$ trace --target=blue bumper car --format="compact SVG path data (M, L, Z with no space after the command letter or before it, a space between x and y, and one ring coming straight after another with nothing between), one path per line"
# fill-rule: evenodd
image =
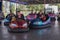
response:
M36 20L31 21L30 25L28 26L31 28L40 28L51 27L51 22L49 17L47 20L43 21L39 18L34 19Z
M10 18L6 18L4 21L4 25L7 26L8 26L11 21Z
M37 15L33 14L35 15L28 15L26 19L30 21L31 21L35 19L36 19Z
M60 21L60 14L57 15L57 20Z
M29 25L31 21L36 19L37 17L37 15L28 15L26 18L26 19L28 23Z
M56 20L55 16L56 18L56 15L52 13L47 15L51 18L51 21L55 21Z

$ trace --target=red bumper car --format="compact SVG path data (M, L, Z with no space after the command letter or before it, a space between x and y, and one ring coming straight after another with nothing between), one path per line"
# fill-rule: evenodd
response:
M28 25L26 21L21 19L19 20L11 21L10 25L9 23L8 31L11 32L25 32L29 31ZM14 19L13 18L13 20L14 20Z

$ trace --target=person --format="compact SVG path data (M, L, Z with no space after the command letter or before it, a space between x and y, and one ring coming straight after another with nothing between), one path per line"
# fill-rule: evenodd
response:
M27 17L27 22L29 25L31 21L35 19L36 19L37 15L36 16L36 11L35 13L32 9L30 14L29 12L29 15Z
M35 11L34 14L37 14L37 11Z
M21 12L22 11L17 11L16 16L16 20L18 25L22 25L25 21L24 16Z
M40 10L37 15L37 18L41 17L43 14L42 10Z
M41 9L40 11L37 15L37 18L39 18L43 21L45 21L49 18L47 14L43 13Z
M36 18L36 16L37 16L35 11L34 13L32 9L31 13L27 16L27 18L31 18L32 21L34 18Z
M28 14L32 16L30 17L34 17L36 14L37 13L32 10L30 14Z
M20 12L22 11L17 11L16 16L17 19L23 19L24 21L24 15Z
M60 13L58 13L57 17L59 17L60 19Z
M34 15L33 11L32 9L30 14L29 12L29 15Z
M7 20L11 21L13 16L14 18L15 16L15 14L11 12L10 11L10 15L9 13L6 17Z

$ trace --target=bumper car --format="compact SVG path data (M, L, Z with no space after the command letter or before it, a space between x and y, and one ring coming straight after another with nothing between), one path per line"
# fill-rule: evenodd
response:
M50 17L46 18L47 19L44 18L43 20L39 18L34 19L36 20L31 21L30 25L28 26L31 28L40 28L51 27L51 24ZM45 20L44 21L44 19L45 19Z
M33 20L37 18L37 15L28 15L26 18L26 19L29 23Z
M51 13L52 14L48 14L48 15L51 19L51 21L55 21L56 20L55 16L56 18L56 15Z
M4 21L4 25L7 26L9 25L10 21L10 20L5 19Z
M9 25L8 27L8 31L11 32L28 32L29 30L28 25L26 21L21 19L19 20L15 20L14 22L14 18Z
M57 16L57 20L60 21L60 14L58 15Z
M9 17L7 18L5 18L4 21L4 25L7 26L8 26L11 21Z

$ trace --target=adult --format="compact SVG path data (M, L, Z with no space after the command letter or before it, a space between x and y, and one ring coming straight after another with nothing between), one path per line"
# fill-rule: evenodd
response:
M37 18L41 17L43 14L42 10L40 10L37 15Z
M11 13L7 15L6 18L7 20L11 21L13 19L11 18L15 16L14 13L10 12Z
M16 16L17 19L23 19L24 21L24 15L20 12L22 11L17 11Z

